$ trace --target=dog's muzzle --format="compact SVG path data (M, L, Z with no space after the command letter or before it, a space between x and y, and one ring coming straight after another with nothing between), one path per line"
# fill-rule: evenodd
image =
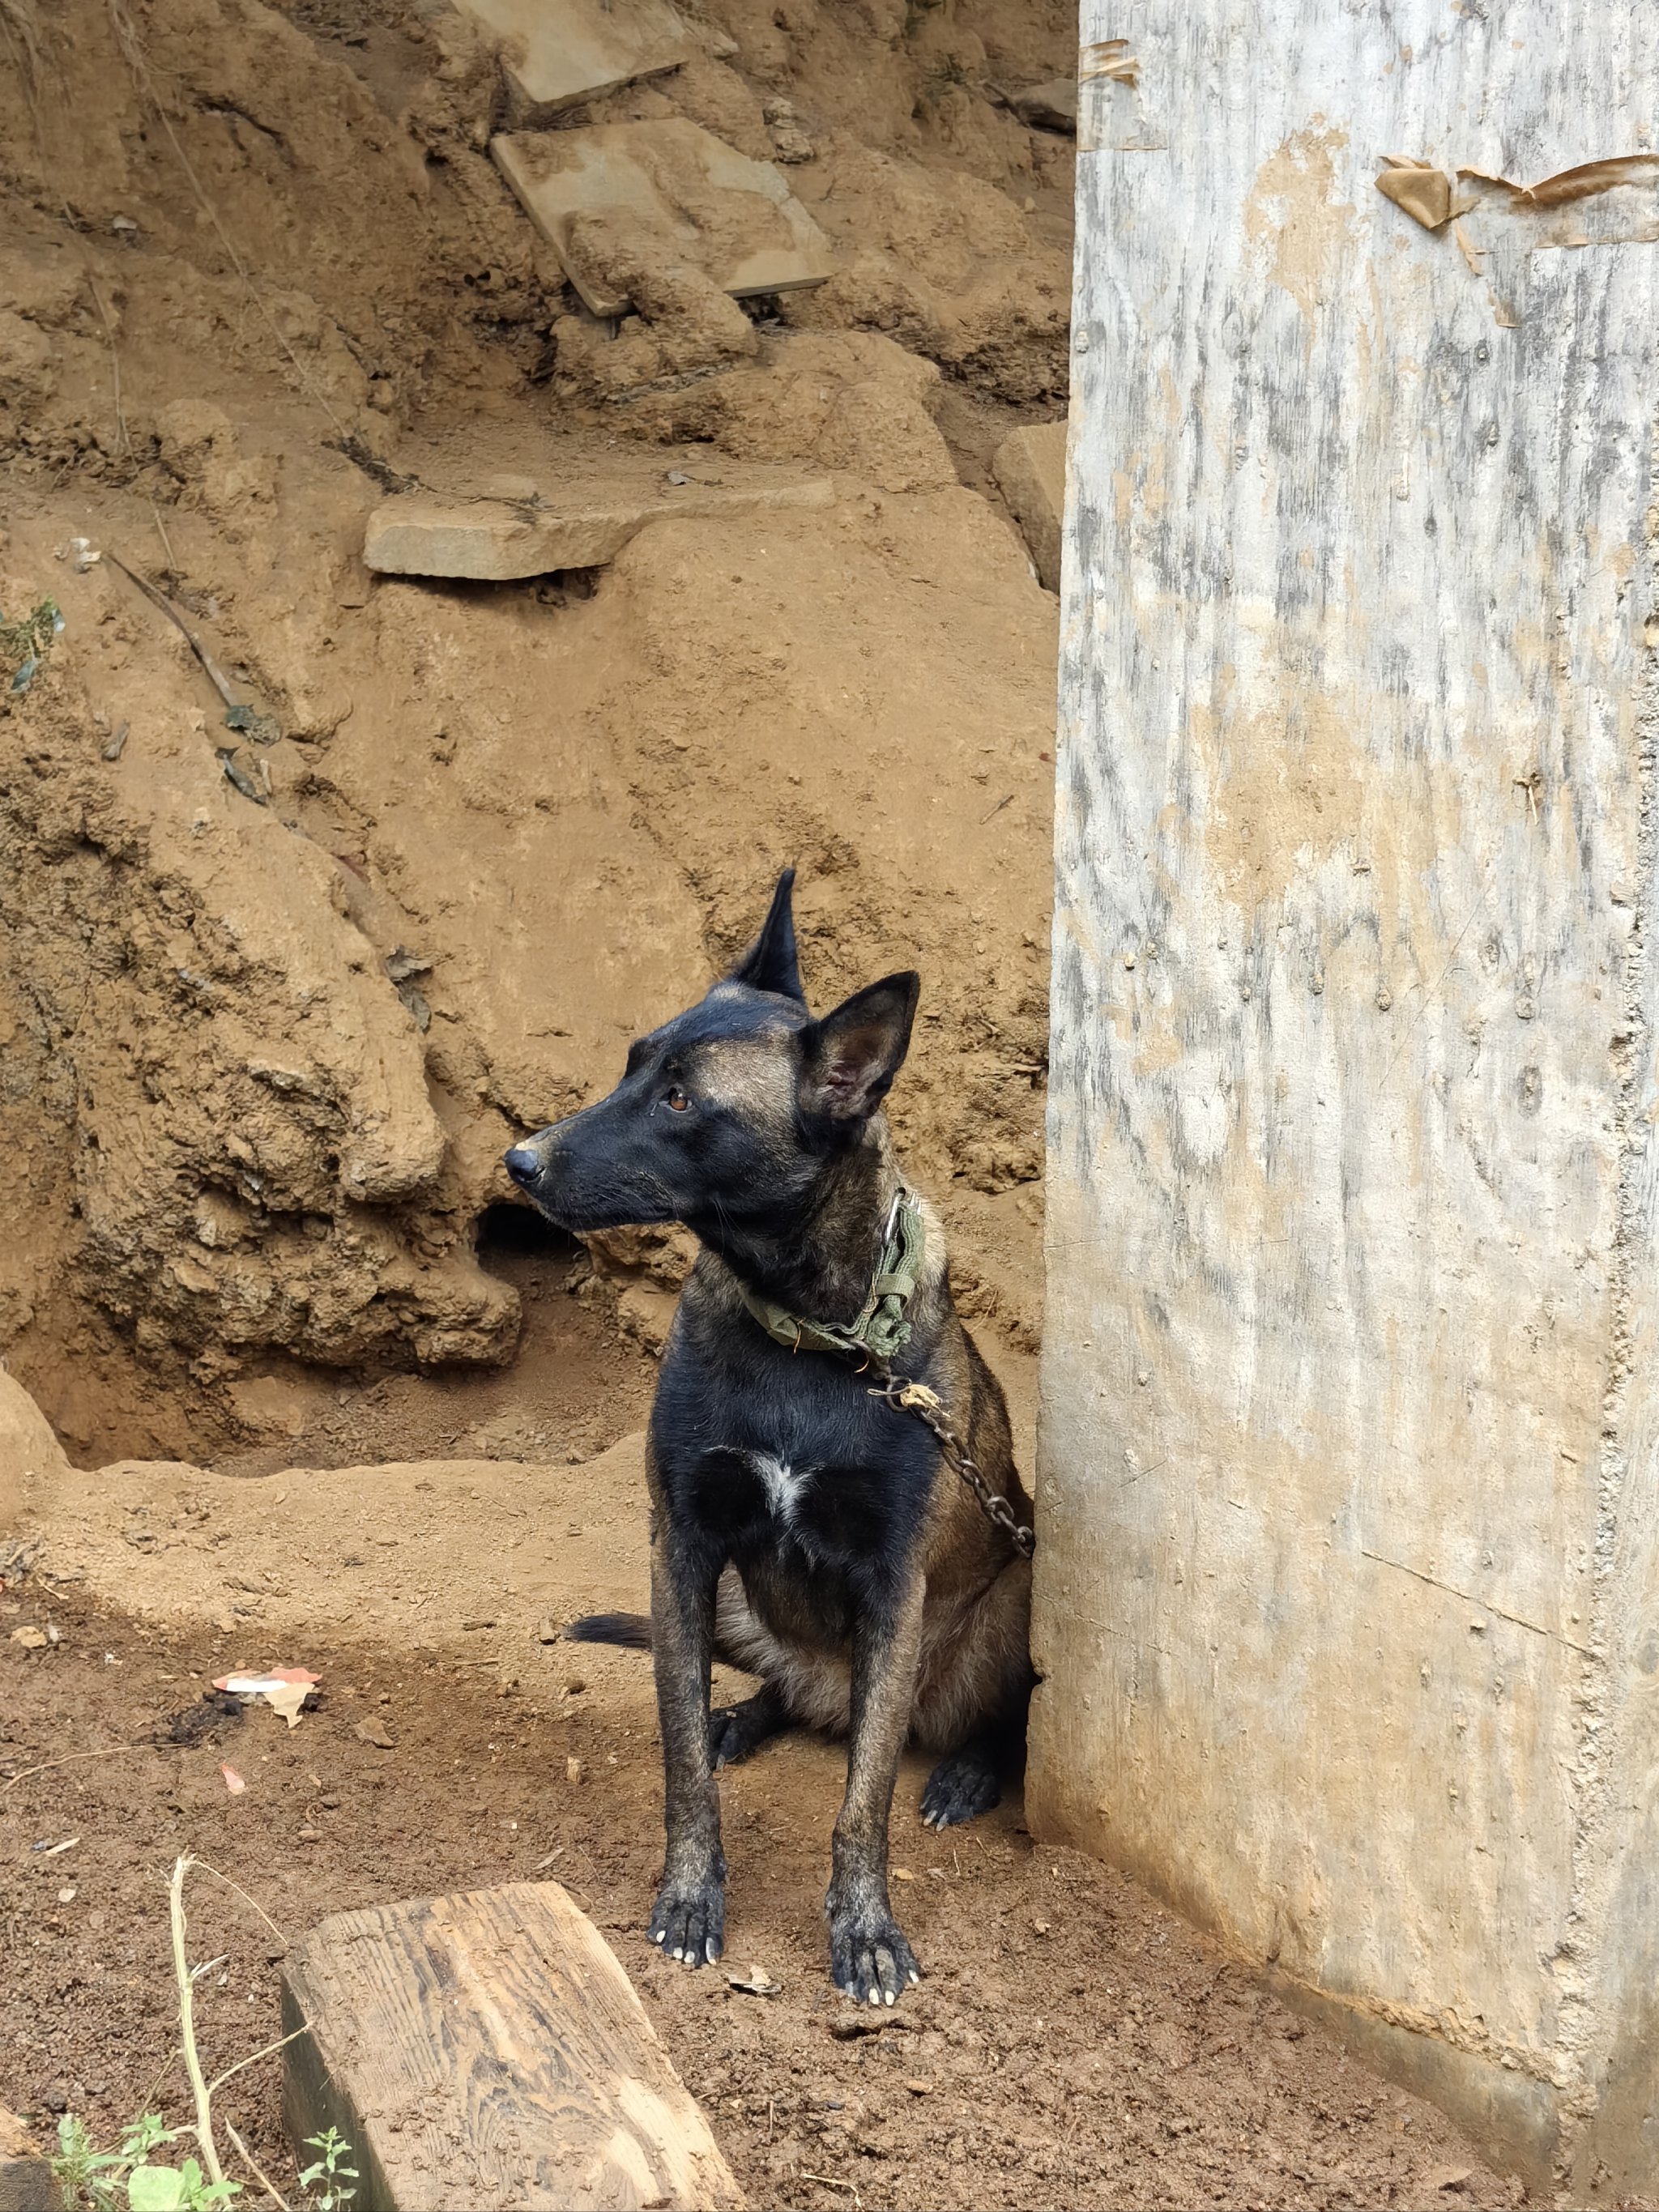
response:
M528 1189L536 1181L541 1170L541 1163L537 1154L527 1146L517 1146L505 1153L503 1164L511 1177L521 1187Z

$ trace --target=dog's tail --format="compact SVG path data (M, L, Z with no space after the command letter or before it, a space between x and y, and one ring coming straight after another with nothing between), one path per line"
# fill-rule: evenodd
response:
M648 1651L653 1649L652 1621L648 1613L612 1613L584 1616L568 1623L563 1632L566 1640ZM734 1652L717 1619L713 1642L713 1656L717 1661L745 1671L752 1671L755 1662Z
M569 1623L563 1632L567 1640L644 1650L652 1650L652 1625L649 1614L614 1613L585 1616Z

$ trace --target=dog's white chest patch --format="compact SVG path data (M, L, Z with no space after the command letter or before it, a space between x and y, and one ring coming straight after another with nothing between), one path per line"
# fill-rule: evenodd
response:
M756 1451L750 1454L750 1464L765 1486L770 1511L776 1519L787 1524L793 1520L799 1499L811 1478L811 1470L793 1468L787 1462L771 1455Z

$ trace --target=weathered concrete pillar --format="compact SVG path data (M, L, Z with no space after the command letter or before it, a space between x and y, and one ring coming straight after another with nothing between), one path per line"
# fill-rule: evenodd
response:
M1540 2178L1556 2166L1575 2191L1659 2185L1659 1534L1655 960L1656 408L1659 397L1659 15L1620 0L1397 0L1386 9L1308 0L1085 0L1071 474L1066 553L1046 1339L1031 1803L1038 1825L1130 1867ZM1537 193L1516 192L1578 164L1636 156Z

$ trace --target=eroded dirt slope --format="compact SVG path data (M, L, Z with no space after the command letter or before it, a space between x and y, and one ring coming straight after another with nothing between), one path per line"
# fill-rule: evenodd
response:
M505 1144L609 1085L629 1034L687 1000L750 931L777 867L797 861L809 983L817 1000L911 961L927 978L918 1046L896 1105L915 1167L946 1204L967 1304L1017 1355L1036 1335L1037 1163L1046 1032L1047 815L1055 614L990 483L988 456L1011 422L1063 411L1070 143L1017 124L996 90L1068 67L1073 30L1064 6L728 0L694 14L695 60L568 119L687 115L787 172L838 255L827 286L738 309L666 293L613 326L586 318L488 159L501 92L495 59L453 10L381 1L75 0L47 15L8 0L0 91L0 613L57 599L65 624L27 691L0 694L0 1348L82 1459L256 1447L319 1420L331 1370L448 1372L514 1356L523 1310L487 1233ZM592 455L643 444L671 471L766 459L831 479L829 509L652 526L606 569L483 586L370 580L359 558L365 520L387 485L552 469L574 440ZM659 1241L611 1249L589 1295L648 1347L684 1255ZM209 678L112 556L166 590L276 743L229 732Z

